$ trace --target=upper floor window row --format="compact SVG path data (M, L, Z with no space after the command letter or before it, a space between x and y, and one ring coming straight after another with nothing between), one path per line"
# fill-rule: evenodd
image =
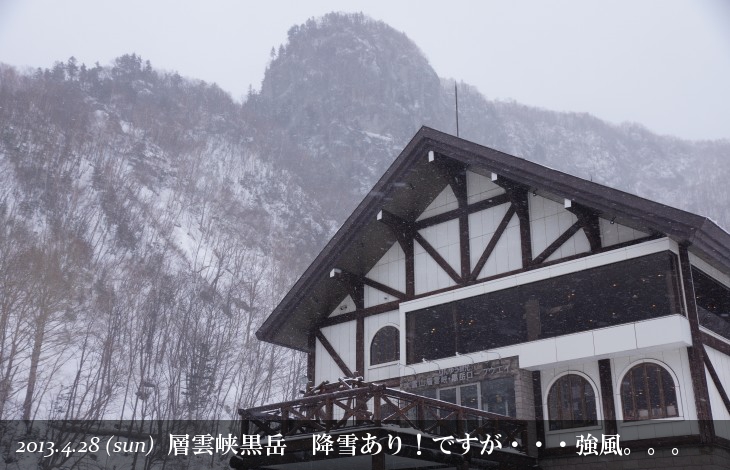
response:
M607 265L410 312L406 316L407 363L412 363L485 350L536 340L679 313L680 309L676 255L670 252L662 252Z

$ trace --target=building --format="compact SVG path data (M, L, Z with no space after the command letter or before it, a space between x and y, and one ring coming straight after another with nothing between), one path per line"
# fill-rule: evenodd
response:
M710 468L730 468L730 235L709 219L585 180L427 128L421 129L257 332L259 339L309 353L310 392L298 401L241 411L247 425L289 437L290 457L274 462L265 458L231 461L240 468L497 468L570 468L603 462L601 468L643 468L650 465L674 468L690 464ZM405 447L396 455L312 456L313 433L373 435L399 434ZM477 442L464 456L445 453L431 437L469 433L499 439L502 446L487 456ZM608 446L616 434L624 451L620 456ZM598 455L583 445L596 437ZM267 428L263 421L268 417L284 420ZM341 380L360 375L365 381Z

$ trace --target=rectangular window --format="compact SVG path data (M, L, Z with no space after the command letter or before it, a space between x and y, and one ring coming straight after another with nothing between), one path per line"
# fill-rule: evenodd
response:
M708 276L701 271L693 267L692 272L696 301L700 323L704 327L726 338L730 339L730 289L721 284Z
M486 380L481 382L481 395L482 409L489 412L512 417L516 417L515 390L514 377L505 377L505 378Z
M407 313L407 360L409 364L426 360L431 360L506 346L514 344L680 313L675 254L663 252L591 269L414 311Z

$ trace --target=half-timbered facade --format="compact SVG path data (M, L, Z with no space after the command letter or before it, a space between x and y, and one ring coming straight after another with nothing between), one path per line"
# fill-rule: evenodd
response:
M529 424L511 437L525 461L469 455L457 460L429 460L429 456L352 458L351 466L362 468L485 468L491 465L539 465L543 468L559 468L602 460L618 468L633 459L665 458L669 467L687 458L713 469L730 466L730 236L711 220L569 175L423 127L258 331L259 339L307 352L310 385L325 392L344 377L364 377L356 399L353 391L329 389L330 419L365 423L387 417L380 405L396 409L388 416L417 429L414 412L442 406L433 416L482 412L477 419ZM588 436L619 435L622 446L630 447L631 455L577 456L576 440ZM276 416L304 418L302 402L311 408L318 399L316 394L277 408ZM359 401L360 414L340 400L347 396L350 404ZM291 461L276 468L299 468Z

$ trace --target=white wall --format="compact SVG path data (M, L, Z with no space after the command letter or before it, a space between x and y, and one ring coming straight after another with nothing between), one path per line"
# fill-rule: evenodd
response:
M438 215L458 208L458 202L452 189L448 184L445 189L438 195L416 220L420 220Z
M406 288L405 259L405 254L399 243L395 242L392 246L366 275L367 278L371 279L401 292L405 292ZM369 286L365 286L364 293L364 304L365 308L396 300L396 298L379 290L373 288Z
M479 201L488 199L501 194L506 193L504 189L497 185L489 178L467 170L467 200L469 205Z
M347 295L343 301L330 313L329 317L332 317L346 313L356 311L356 306L354 301L350 295Z
M648 234L617 223L611 224L609 220L601 218L600 217L599 222L602 246L609 246L634 240L640 238L648 236Z

